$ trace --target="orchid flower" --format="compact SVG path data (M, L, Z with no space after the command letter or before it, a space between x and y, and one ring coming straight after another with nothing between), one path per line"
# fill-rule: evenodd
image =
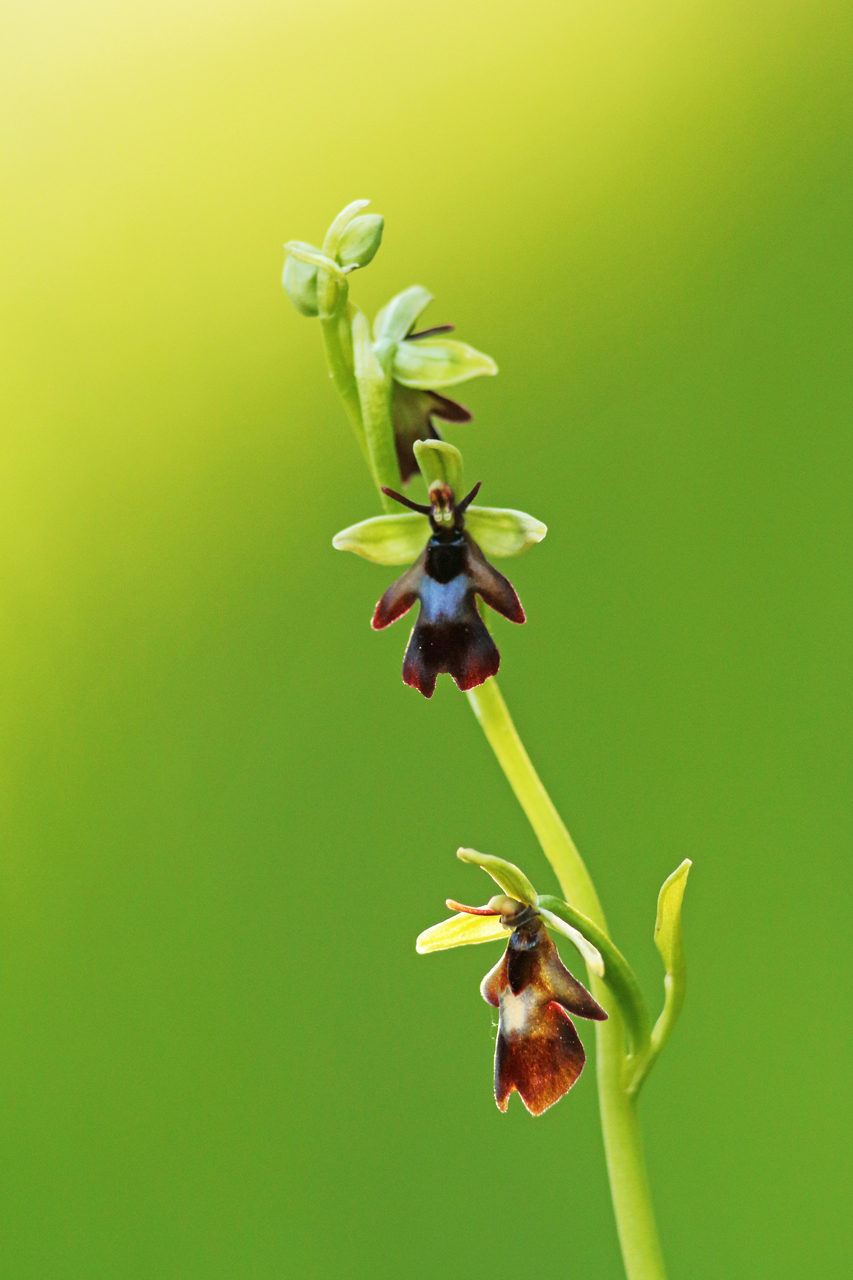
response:
M463 691L478 686L499 670L500 653L477 608L476 596L514 623L524 623L525 614L512 584L487 561L485 551L495 555L515 555L545 536L546 526L522 512L472 506L479 483L459 502L456 498L461 480L461 454L449 443L417 442L413 447L429 490L429 505L416 503L388 488L382 490L414 514L379 516L344 530L333 539L333 545L385 565L416 560L385 592L373 612L372 627L382 630L402 616L419 600L420 610L406 650L402 672L404 682L431 698L438 674L449 673Z
M455 328L449 323L414 332L415 323L433 297L421 286L413 286L395 297L376 316L373 328L374 342L382 363L391 369L391 411L397 456L403 485L417 472L414 442L442 439L433 419L457 423L469 422L472 416L469 410L443 393L445 389L478 376L497 374L497 366L490 357L461 342L443 338Z
M567 1092L580 1076L585 1060L584 1049L569 1014L601 1022L609 1016L586 989L565 967L547 930L551 929L571 939L593 972L603 975L604 961L597 947L543 903L524 874L513 863L460 848L457 856L486 870L504 891L481 907L469 907L449 899L446 904L458 914L424 931L417 939L417 951L423 953L507 938L505 955L486 975L480 988L483 999L500 1010L494 1070L495 1097L499 1110L506 1111L511 1093L516 1090L530 1113L538 1116ZM590 922L572 912L574 917L594 929Z

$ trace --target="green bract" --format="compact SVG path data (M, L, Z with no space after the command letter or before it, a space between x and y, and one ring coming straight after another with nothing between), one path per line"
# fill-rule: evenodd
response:
M629 1083L629 1093L636 1094L671 1036L683 1005L686 991L686 961L681 923L681 907L688 874L693 863L686 858L664 883L659 894L654 940L665 966L665 994L664 1007L652 1031L648 1050L638 1063Z
M362 418L372 468L377 486L381 490L384 476L393 476L397 469L393 429L388 411L390 381L371 341L368 322L360 311L355 311L352 321L354 368ZM383 496L386 509L392 504Z
M681 921L681 907L688 874L692 864L689 859L685 859L675 871L669 876L662 887L659 895L654 937L656 946L663 960L667 975L672 978L680 975L686 968Z

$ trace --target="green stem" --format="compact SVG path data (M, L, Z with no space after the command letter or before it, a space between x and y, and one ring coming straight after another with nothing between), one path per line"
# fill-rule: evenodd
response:
M361 414L372 471L385 512L396 510L396 504L383 491L383 487L398 489L401 485L400 471L397 459L391 410L391 374L382 366L372 345L369 326L365 316L357 311L352 320L352 331L355 377L361 409Z
M606 932L608 932L603 910L589 874L578 850L537 774L516 730L495 679L491 679L468 692L468 698L491 747L556 874L567 900Z
M665 1280L665 1269L656 1226L643 1153L636 1098L628 1093L628 1062L625 1050L625 1027L618 1009L614 1008L604 981L591 974L589 980L593 995L609 1009L608 1021L596 1024L598 1090L605 1149L613 1203L627 1280ZM478 720L512 788L556 874L564 897L607 933L605 917L592 881L577 849L526 753L494 678L467 693Z
M366 319L351 306L343 295L330 316L319 318L328 366L362 453L379 491L380 500L386 512L395 509L393 501L381 492L383 486L401 488L401 478L396 456L388 380L372 351ZM321 279L321 293L329 286Z
M345 325L348 331L350 323L347 305L345 305L330 317L320 319L321 332L329 370L365 460L371 469L371 461L367 443L351 352L352 348L351 335L341 333ZM348 361L343 339L349 337L348 348L350 356Z

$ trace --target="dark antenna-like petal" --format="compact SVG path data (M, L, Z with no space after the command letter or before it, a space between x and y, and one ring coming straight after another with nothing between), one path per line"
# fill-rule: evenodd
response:
M445 324L432 327L421 331L408 333L405 340L412 341L440 334L448 333L454 331L456 325L450 324Z
M404 506L416 512L429 516L431 512L431 506L417 503L411 500L388 487L382 486L382 493L392 498Z
M477 482L470 492L466 495L464 499L456 505L456 512L461 516L479 492L482 482Z

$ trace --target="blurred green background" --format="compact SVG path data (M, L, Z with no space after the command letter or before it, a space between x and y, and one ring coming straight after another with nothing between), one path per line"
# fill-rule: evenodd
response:
M385 245L352 294L370 312L416 281L438 296L428 316L496 357L502 374L462 389L476 421L451 432L488 504L520 506L550 524L549 539L510 569L529 616L524 629L498 623L503 688L534 758L593 869L616 936L658 1004L662 971L651 941L657 887L685 855L694 860L685 913L691 987L682 1025L643 1098L648 1157L673 1278L849 1276L850 499L853 285L851 7L832 0L603 2L199 0L8 0L2 21L2 395L2 999L0 1003L0 1210L4 1275L16 1278L508 1277L519 1267L606 1279L621 1275L599 1139L592 1069L560 1106L533 1122L515 1099L503 1118L491 1099L492 1015L476 987L500 952L490 946L419 959L413 937L443 914L444 896L482 900L488 884L452 856L461 843L519 860L543 891L555 883L462 698L445 678L430 705L399 681L408 624L371 634L370 610L393 573L332 551L331 534L378 507L324 368L316 323L297 316L279 286L284 239L318 240L341 205L364 196L386 217Z

